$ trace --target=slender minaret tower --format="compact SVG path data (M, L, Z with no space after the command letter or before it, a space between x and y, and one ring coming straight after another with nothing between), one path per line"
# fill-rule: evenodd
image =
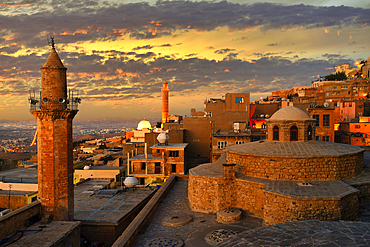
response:
M37 121L38 171L38 199L42 205L42 213L43 217L47 217L51 216L55 220L74 220L73 158L72 120L78 111L76 105L80 98L72 99L67 97L67 93L66 68L61 61L55 49L53 39L52 40L52 49L46 62L41 68L41 89L40 100L30 99L31 107L31 113Z
M162 93L162 128L164 123L168 122L169 114L169 92L167 80L163 82Z

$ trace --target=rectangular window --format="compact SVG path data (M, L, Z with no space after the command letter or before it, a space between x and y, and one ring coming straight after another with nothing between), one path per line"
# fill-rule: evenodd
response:
M236 141L236 145L243 144L246 142L244 141Z
M323 126L326 127L330 127L330 115L328 114L324 114L323 117Z
M320 115L313 115L313 117L311 118L316 119L316 121L315 126L318 127L319 125L320 119Z
M319 136L315 136L315 139L318 140L319 140Z
M360 129L360 125L355 125L355 129Z
M349 107L352 107L352 102L349 102Z
M348 89L348 86L341 86L341 89Z
M222 149L227 146L227 141L218 141L218 149Z
M171 173L176 173L176 164L171 164Z
M322 139L324 141L329 142L329 140L330 136L323 136Z
M236 97L235 103L244 103L244 97Z
M155 162L155 174L160 174L161 172L161 163L159 162Z
M160 149L157 149L156 152L158 155L160 153Z
M145 170L146 168L146 162L141 162L141 170Z
M169 157L179 157L179 151L169 151Z
M332 89L337 89L337 86L333 86Z
M145 185L145 178L140 178L140 185Z

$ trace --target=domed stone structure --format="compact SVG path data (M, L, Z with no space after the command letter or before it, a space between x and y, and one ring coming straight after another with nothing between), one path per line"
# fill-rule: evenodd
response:
M315 132L315 120L310 118L307 114L298 108L289 106L278 110L267 122L267 140L253 142L228 147L219 160L214 163L201 165L189 171L189 187L188 191L189 201L193 210L203 212L214 213L227 208L238 208L263 218L265 225L301 220L315 219L326 220L356 220L359 206L358 190L342 180L351 179L360 174L363 169L363 156L364 150L356 146L312 140Z
M137 130L149 129L152 129L150 122L146 120L142 120L138 123Z

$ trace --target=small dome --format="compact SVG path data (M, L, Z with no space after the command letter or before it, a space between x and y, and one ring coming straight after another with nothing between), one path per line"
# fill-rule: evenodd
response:
M287 106L282 108L276 112L271 116L270 120L311 120L311 119L307 113L296 107L292 106Z
M146 120L141 120L143 121L140 121L137 127L137 130L148 129L152 129L151 126L150 122Z

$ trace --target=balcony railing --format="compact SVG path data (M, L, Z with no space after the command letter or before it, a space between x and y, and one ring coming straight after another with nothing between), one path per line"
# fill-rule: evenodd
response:
M46 110L50 111L57 110L78 110L78 106L81 102L81 98L79 96L75 96L70 92L68 97L66 99L62 98L58 99L53 99L51 95L50 99L46 98L41 99L41 92L37 93L37 95L34 91L30 94L29 101L30 107L30 111L37 111Z

